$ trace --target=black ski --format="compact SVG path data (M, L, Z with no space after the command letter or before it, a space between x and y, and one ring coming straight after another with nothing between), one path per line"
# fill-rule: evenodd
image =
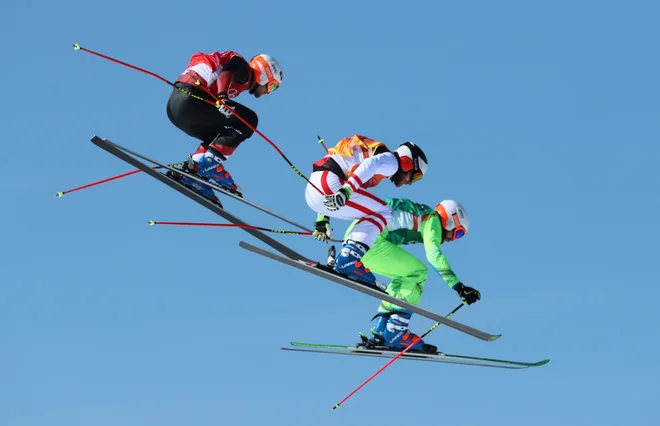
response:
M129 155L125 152L132 152L106 139L94 136L91 140L94 144L144 172L148 175L153 177L210 210L230 222L235 224L244 225L245 223L235 216L231 214L212 201L200 195L182 184L163 174L153 169L149 166ZM267 244L286 256L293 259L306 260L303 256L272 238L257 230L246 228L241 228L256 238ZM267 210L251 202L211 184L215 190L244 202L261 210L268 212ZM180 171L164 164L149 159L141 156L140 157L170 170L180 173ZM290 223L303 229L305 228L287 220L283 219ZM270 213L273 215L280 218L280 216Z
M121 152L130 154L141 159L155 164L163 168L178 174L186 175L192 179L209 186L218 192L237 200L299 228L300 229L308 232L312 232L312 230L288 219L238 195L220 186L214 184L197 176L186 173L176 168L149 158L117 144L105 138L94 136L91 140L94 144L128 162L134 164L126 158L135 159L129 156L122 156L118 155L117 150ZM342 240L331 240L335 242L342 242Z
M397 305L447 326L485 341L494 341L502 335L492 335L455 321L449 319L442 315L434 313L417 306L393 297L386 293L353 280L339 275L331 268L318 262L302 258L300 259L292 259L283 257L241 241L238 245L247 250L263 256L289 265L335 282L381 300L384 300Z

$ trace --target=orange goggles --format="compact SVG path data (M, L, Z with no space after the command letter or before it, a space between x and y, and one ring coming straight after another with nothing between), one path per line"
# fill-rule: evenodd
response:
M454 221L455 227L452 231L452 236L451 240L453 241L459 239L465 235L466 233L466 229L460 224L460 220L458 214L454 213L452 217Z
M422 179L423 175L424 174L420 171L416 171L418 172L414 172L411 181L411 183L413 183Z

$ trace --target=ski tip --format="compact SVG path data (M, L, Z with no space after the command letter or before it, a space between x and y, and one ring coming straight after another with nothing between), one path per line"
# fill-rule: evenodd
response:
M541 361L533 363L516 363L512 365L516 365L518 369L524 369L538 367L548 364L550 361L550 359L546 359Z
M153 226L157 223L155 221L151 221L151 220L148 222L149 226Z
M340 407L340 404L336 404L332 409L333 410L335 410Z
M80 50L81 48L81 46L77 43L73 44L74 51L75 50Z
M64 194L64 192L57 192L55 195L56 197L61 198Z
M500 334L498 335L491 335L487 340L490 342L497 340L501 337L503 336Z

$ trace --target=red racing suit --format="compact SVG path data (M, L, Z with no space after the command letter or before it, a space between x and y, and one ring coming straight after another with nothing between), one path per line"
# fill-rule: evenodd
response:
M192 56L186 69L179 77L176 81L196 86L200 85L208 89L214 96L221 92L226 92L230 98L235 98L241 93L249 88L254 78L253 71L243 56L233 51L216 52L210 54L202 53L197 53Z

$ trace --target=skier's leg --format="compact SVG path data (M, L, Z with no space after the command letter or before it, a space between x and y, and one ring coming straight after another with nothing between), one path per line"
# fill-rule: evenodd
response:
M256 129L258 126L258 115L251 109L233 100L228 100L224 103L236 112L228 117L224 125L236 131L231 135L232 137L224 139L217 139L211 144L226 157L229 158L240 143L252 136L254 132L250 127ZM240 115L243 120L239 119L236 114ZM250 126L246 125L243 121L244 119Z
M335 218L339 218L341 210L334 212L328 211L323 203L325 195L331 194L339 190L342 185L341 179L336 175L329 171L314 171L309 177L309 182L305 188L305 199L307 204L312 210L318 214L323 214Z
M201 100L197 99L178 89L174 88L168 100L166 108L167 115L172 124L188 135L199 140L206 146L211 143L216 136L223 131L228 122L227 118L218 112L217 108ZM205 99L209 99L209 95L190 85L179 83L175 83L190 92Z
M166 105L167 116L173 125L188 135L201 141L200 149L203 153L210 142L214 137L213 128L209 129L209 123L214 121L208 118L217 112L213 106L194 98L174 87ZM188 177L184 174L178 173L168 170L166 175L178 181L209 199L217 201L215 194L211 187ZM209 96L193 86L177 82L176 85L187 91L204 98ZM195 174L195 164L189 154L188 162L180 168L181 172L189 174Z
M428 268L419 260L402 248L390 242L386 238L388 230L385 230L377 239L375 243L362 259L365 266L375 274L386 276L392 279L386 290L392 296L414 305L418 305L428 276ZM401 349L406 347L418 337L407 329L412 313L407 310L389 302L383 301L379 307L374 326L371 330L374 336L371 343ZM411 350L423 350L433 352L436 348L419 340ZM347 234L352 231L349 227Z
M428 269L424 263L404 249L386 240L387 230L379 236L371 250L363 257L362 261L373 273L391 278L392 280L388 286L387 291L391 296L414 305L418 305L428 276ZM384 300L379 307L379 312L390 312L404 309Z
M242 192L226 169L224 163L234 152L240 143L252 135L253 131L226 108L220 109L192 97L174 88L167 107L167 113L173 124L187 134L202 141L196 152L192 155L188 165L183 171L192 172L221 186L238 193ZM228 100L226 104L233 109L255 129L258 124L258 115L248 108L236 102ZM180 179L186 185L199 190L206 195L212 195L211 188L185 176Z
M336 211L327 210L323 203L325 195L330 195L340 190L344 182L338 176L327 170L312 172L309 179L314 186L307 184L305 191L305 196L308 206L318 214L322 214L334 218L353 221L358 218L359 222L354 228L354 232L348 237L365 245L371 245L387 225L392 216L391 207L377 197L362 189L355 191L344 207Z
M390 314L383 334L383 338L386 346L396 350L402 350L413 344L410 350L433 353L437 352L437 347L433 345L425 343L419 336L409 331L409 324L412 313L408 311L397 310Z
M255 132L233 114L225 116L220 112L218 120L218 127L214 129L220 131L206 148L206 144L202 144L192 158L197 167L195 169L199 175L212 180L220 185L238 193L242 193L223 164L229 159L240 144ZM254 111L234 101L229 100L224 103L230 107L254 128L258 126L258 116Z
M330 171L316 171L310 177L310 181L324 193L322 194L308 183L306 190L306 200L309 207L316 212L330 217L347 220L358 219L358 223L345 241L335 264L335 270L346 275L351 278L384 290L384 286L376 280L374 276L360 261L380 232L385 229L392 214L390 206L383 201L364 190L355 191L345 206L336 211L328 211L323 203L324 195L329 195L339 190L343 183L340 178Z

